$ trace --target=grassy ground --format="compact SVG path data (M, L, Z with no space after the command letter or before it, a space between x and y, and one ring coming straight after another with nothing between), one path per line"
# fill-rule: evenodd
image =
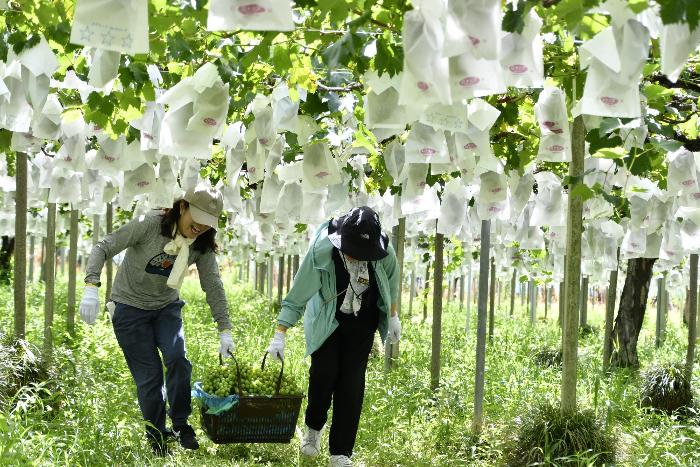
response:
M400 368L386 376L382 357L370 360L366 396L354 461L369 466L423 466L502 465L518 423L537 401L558 399L561 372L557 369L541 369L531 359L535 351L546 346L557 347L560 341L555 305L544 322L541 315L534 327L530 325L526 309L518 304L513 317L507 316L507 299L503 296L503 309L497 312L495 334L487 349L484 433L477 444L471 437L475 356L476 306L472 306L470 333L465 335L465 311L450 303L443 316L441 388L436 394L430 391L431 321L422 322L421 306L414 304L413 317L404 316ZM203 447L195 454L177 449L166 460L152 458L143 437L134 387L106 315L93 328L80 324L76 342L68 343L63 332L65 316L65 285L59 282L56 367L60 370L65 396L60 410L22 410L32 400L32 391L24 391L23 404L0 415L0 465L196 465L219 466L296 465L319 466L327 463L327 440L324 436L323 455L312 463L298 458L299 437L287 445L214 445L199 428L199 416L191 417ZM578 396L580 406L597 410L618 441L618 465L700 465L700 428L691 422L643 412L638 408L639 384L637 375L625 371L601 377L602 332L581 339ZM239 357L253 361L261 358L272 332L274 314L266 300L249 289L227 280ZM206 367L217 363L218 337L198 282L190 277L183 288L185 327L189 357L194 366L195 381ZM645 367L657 361L679 361L684 359L686 336L676 313L671 315L666 343L660 351L654 348L654 312L650 305L640 340L640 360ZM302 329L291 330L287 353L288 370L305 384L309 360L304 358ZM41 345L43 293L41 285L32 285L29 291L28 340ZM12 291L8 287L0 290L0 323L5 331L12 330ZM589 309L589 322L602 330L602 305Z

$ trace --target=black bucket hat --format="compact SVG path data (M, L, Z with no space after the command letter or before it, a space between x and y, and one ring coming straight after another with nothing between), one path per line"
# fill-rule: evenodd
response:
M388 255L388 236L382 232L379 218L376 212L367 206L352 208L346 215L331 220L328 226L328 237L332 244L342 252L355 259L362 261L374 261L382 259Z

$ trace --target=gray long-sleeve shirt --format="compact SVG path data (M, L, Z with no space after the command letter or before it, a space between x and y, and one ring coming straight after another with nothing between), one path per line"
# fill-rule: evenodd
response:
M152 211L133 220L105 237L94 246L88 261L85 281L91 283L99 282L102 268L105 262L120 252L126 250L124 259L115 277L111 294L111 300L146 310L154 310L162 308L179 299L179 291L166 285L176 256L164 253L164 246L171 240L161 234L162 211ZM188 261L189 265L196 263L201 286L204 291L214 319L220 331L231 328L228 310L228 305L214 252L201 253L190 247Z

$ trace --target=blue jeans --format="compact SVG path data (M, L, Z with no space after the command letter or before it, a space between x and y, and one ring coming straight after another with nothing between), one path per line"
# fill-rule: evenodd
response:
M191 378L192 366L186 355L181 310L185 303L180 300L158 310L144 310L117 302L112 322L117 340L124 354L128 366L136 384L139 405L144 419L154 426L147 426L147 434L157 440L165 430L166 412L166 393L169 405L169 415L174 426L185 425L191 412ZM163 363L166 369L165 386L164 385ZM163 357L162 362L158 349Z

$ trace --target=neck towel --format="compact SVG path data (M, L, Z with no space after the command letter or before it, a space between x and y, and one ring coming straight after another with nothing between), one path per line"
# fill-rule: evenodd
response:
M348 273L350 277L350 281L340 311L344 313L357 315L361 307L362 301L362 294L366 291L369 286L370 282L368 266L368 261L349 260L341 252L341 257Z
M177 255L171 272L168 278L167 283L168 286L179 291L183 281L188 267L189 247L195 240L184 237L178 232L175 238L169 242L164 247L164 252L170 255ZM174 232L178 229L176 226Z

